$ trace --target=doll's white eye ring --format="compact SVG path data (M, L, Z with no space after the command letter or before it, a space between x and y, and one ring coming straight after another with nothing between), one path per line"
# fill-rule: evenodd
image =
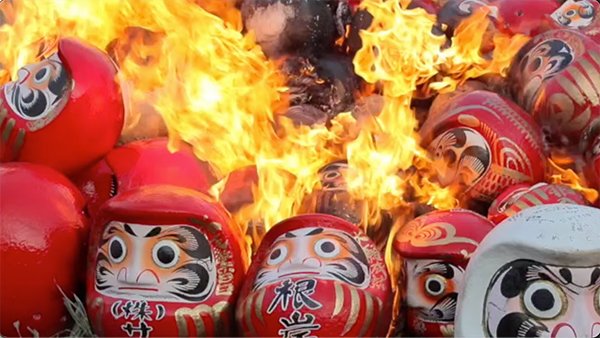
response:
M156 265L162 268L170 268L176 265L179 259L180 253L179 247L172 241L168 240L162 240L155 245L152 250L152 259Z
M50 77L52 73L52 67L50 66L45 66L40 69L34 74L33 75L33 79L35 83L40 84L47 82L47 81Z
M267 260L268 265L275 265L279 264L284 261L287 257L288 253L288 248L284 245L281 245L277 246L271 251Z
M316 254L320 257L325 258L333 258L338 256L341 250L339 243L333 240L324 238L317 241L314 246L314 250Z
M115 236L110 239L108 246L108 251L110 259L113 263L121 263L125 258L127 254L127 247L125 243L122 238L118 236Z
M436 297L441 295L445 293L446 287L446 280L442 275L434 274L427 277L424 284L426 293L430 295Z
M549 281L535 281L528 286L523 294L522 299L526 311L532 316L538 319L549 320L555 318L561 314L566 306L567 300L562 290L555 284Z

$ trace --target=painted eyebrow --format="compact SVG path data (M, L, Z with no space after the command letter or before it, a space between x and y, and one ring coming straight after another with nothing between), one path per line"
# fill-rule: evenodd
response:
M124 230L128 233L135 237L137 237L137 233L136 235L135 233L129 225L125 223L124 226Z
M291 232L287 232L284 236L286 238L296 238L297 236Z
M420 267L416 270L416 273L421 274L425 272L445 272L447 268L450 268L448 263L438 262L434 262ZM445 270L441 268L442 266L446 268Z
M145 238L154 237L160 234L161 232L161 228L157 226L158 227L155 227L149 232L144 236Z
M537 266L539 270L536 275L530 276L526 276L527 280L530 281L541 280L550 282L562 286L566 290L576 295L579 295L579 293L568 285L573 285L581 287L581 286L571 283L563 283L561 279L552 271L543 266Z
M180 243L184 243L186 238L180 233L186 229L184 228L179 227L175 228L167 229L166 231L162 232L158 238L160 240L167 238L170 238Z
M322 233L324 229L322 228L317 228L313 230L306 234L306 236L312 236Z

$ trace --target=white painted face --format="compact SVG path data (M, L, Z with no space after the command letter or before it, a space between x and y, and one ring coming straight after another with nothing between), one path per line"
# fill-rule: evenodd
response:
M488 144L481 134L469 128L454 128L443 133L434 139L429 148L434 160L434 166L438 173L440 183L446 186L453 184L458 184L461 186L469 187L473 185L487 172L490 167L491 161L491 152Z
M457 302L458 288L463 279L464 269L459 266L439 260L430 260L408 259L405 262L407 278L406 283L406 305L417 316L419 320L427 323L448 324L452 324L454 321Z
M195 303L203 301L214 292L217 279L215 263L209 242L205 236L194 227L187 225L154 226L131 224L114 221L106 225L96 257L96 290L103 295L132 300L157 300L171 302L186 302Z
M10 107L18 116L27 121L32 121L46 118L50 120L57 116L64 107L68 101L72 83L71 78L57 53L38 63L25 66L18 71L18 77L17 81L7 83L4 87L5 96Z
M565 41L557 39L550 39L539 43L520 61L521 76L524 81L523 92L523 104L526 109L530 109L533 105L539 94L543 83L557 74L569 66L574 61L574 53L572 47L568 45Z
M277 282L290 277L311 277L321 279L337 280L354 286L358 288L366 288L370 282L370 272L366 254L356 240L348 233L338 230L315 227L309 227L288 232L278 237L270 247L269 252L257 274L254 286L255 290L265 285Z
M485 305L486 328L491 337L600 337L600 266L581 268L549 265L530 260L523 259L510 262L499 271L492 282Z
M568 0L562 4L561 7L551 14L553 20L561 25L572 29L576 29L588 27L593 22L596 12L596 10L590 1L592 0Z
M570 204L553 204L533 207L522 211L496 226L481 243L469 263L459 297L455 323L457 336L504 337L600 337L600 210L592 207Z

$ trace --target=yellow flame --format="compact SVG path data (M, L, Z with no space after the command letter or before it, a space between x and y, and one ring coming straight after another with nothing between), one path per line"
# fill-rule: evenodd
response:
M39 1L17 0L0 4L4 16L10 24L0 26L0 84L10 80L20 67L45 55L58 37L75 36L107 51L120 67L119 76L127 102L129 128L148 119L149 114L160 114L166 124L173 148L183 141L192 144L197 157L210 163L215 172L223 180L211 189L218 198L227 176L240 168L255 166L259 176L258 185L253 188L254 202L242 208L234 216L241 225L254 224L255 241L275 223L302 211L303 199L319 187L319 169L334 160L347 159L350 167L346 178L352 195L366 203L364 226L378 223L381 210L390 210L406 204L409 199L444 209L456 206L453 192L436 184L429 174L431 165L424 150L419 147L418 125L410 105L413 93L420 87L429 86L435 90L449 90L467 78L489 73L503 73L524 38L496 36L497 52L490 58L482 57L479 52L487 20L485 13L476 15L458 28L451 47L444 49L447 38L430 33L436 18L421 9L407 10L396 0L364 0L362 6L372 13L374 20L370 28L361 33L364 45L354 60L356 72L371 84L381 84L386 103L380 115L361 118L360 126L350 114L339 114L329 126L297 127L278 115L286 109L285 79L254 42L253 33L242 35L240 16L234 1L188 0L114 0L92 1L69 0Z
M563 184L568 186L582 194L586 200L593 204L596 202L599 196L599 192L595 189L589 188L582 184L582 179L576 172L571 169L565 169L560 166L554 161L552 159L548 159L548 163L550 164L550 169L554 172L551 176L551 183L558 184Z

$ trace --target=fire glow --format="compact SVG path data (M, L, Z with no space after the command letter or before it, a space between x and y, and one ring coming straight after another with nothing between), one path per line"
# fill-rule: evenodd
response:
M232 215L244 231L249 224L262 224L264 232L277 222L303 212L305 198L320 187L319 169L335 160L347 160L350 168L345 178L351 195L364 203L362 226L378 226L382 212L404 207L416 202L447 210L458 205L453 190L437 185L426 151L419 146L418 123L411 102L416 92L449 92L468 79L488 74L505 74L513 57L528 38L522 35L508 36L498 33L492 38L496 49L489 57L480 53L488 21L487 10L481 10L460 24L448 48L446 37L431 33L437 19L422 9L405 10L408 1L366 0L360 5L374 16L371 27L361 33L363 45L354 60L355 72L369 83L381 88L385 103L380 115L367 117L359 123L350 113L339 114L328 126L297 126L280 116L287 106L286 80L273 61L268 60L254 40L252 32L242 35L240 14L232 1L219 2L183 0L27 1L2 2L2 14L8 25L0 25L0 40L4 41L0 54L0 83L14 79L18 68L50 54L57 37L75 36L109 53L118 65L128 113L124 135L150 120L159 130L160 119L150 119L159 114L165 124L173 150L183 141L191 144L197 157L209 163L219 181L212 190L218 199L228 176L238 170L255 165L259 181L252 187L253 201Z

